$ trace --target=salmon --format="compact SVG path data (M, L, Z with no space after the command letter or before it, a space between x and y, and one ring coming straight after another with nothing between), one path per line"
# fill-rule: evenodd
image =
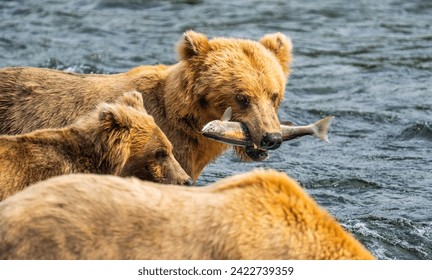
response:
M232 113L231 107L228 107L220 120L215 120L208 123L202 128L201 132L203 136L228 145L249 147L253 145L251 138L246 125L242 123L230 121ZM303 126L297 126L290 122L281 122L281 129L283 141L286 141L309 135L313 136L325 142L329 142L327 133L332 120L333 120L334 116L328 116L311 124Z

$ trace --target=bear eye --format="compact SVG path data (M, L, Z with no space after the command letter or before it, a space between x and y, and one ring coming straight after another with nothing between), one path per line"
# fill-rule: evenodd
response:
M156 159L161 160L166 159L164 158L168 157L168 154L166 150L165 149L161 149L157 151L155 155Z
M247 108L249 106L250 102L250 98L248 96L241 94L236 94L236 102L241 106L244 108Z

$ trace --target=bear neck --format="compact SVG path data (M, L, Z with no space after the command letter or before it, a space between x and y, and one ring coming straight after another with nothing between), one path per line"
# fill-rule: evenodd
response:
M149 73L147 68L142 68L142 74L135 77L138 91L142 92L146 111L154 117L156 123L166 135L174 147L174 155L184 170L195 180L196 180L206 165L221 155L228 147L228 146L206 138L202 136L200 131L204 125L210 121L207 116L208 114L200 107L199 100L194 96L193 89L193 77L188 77L184 69L185 65L181 62L165 68L158 75L158 80L149 86L148 75L156 75L153 73Z

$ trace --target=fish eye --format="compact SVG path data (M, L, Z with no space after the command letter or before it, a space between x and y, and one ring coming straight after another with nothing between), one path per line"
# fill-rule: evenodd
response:
M247 96L243 94L236 94L235 98L237 103L243 108L247 108L250 104L250 98Z
M161 149L157 150L155 155L156 159L161 160L166 159L164 158L168 157L168 152L164 149Z

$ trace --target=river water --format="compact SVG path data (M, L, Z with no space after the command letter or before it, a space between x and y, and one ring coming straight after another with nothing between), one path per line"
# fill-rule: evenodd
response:
M45 0L31 1L1 1L0 3L0 67L21 65L53 68L82 73L117 73L142 64L175 64L174 46L184 31L190 29L205 33L210 37L225 36L258 39L266 33L281 32L291 37L295 48L293 70L279 113L280 119L293 121L298 124L306 124L328 115L336 116L329 133L330 145L308 137L284 143L280 149L271 152L269 160L259 163L241 163L229 151L205 168L197 184L204 185L233 174L248 171L256 167L273 168L284 172L297 179L312 196L358 238L380 259L432 259L432 19L432 0L291 1L180 1L109 0L87 1Z

